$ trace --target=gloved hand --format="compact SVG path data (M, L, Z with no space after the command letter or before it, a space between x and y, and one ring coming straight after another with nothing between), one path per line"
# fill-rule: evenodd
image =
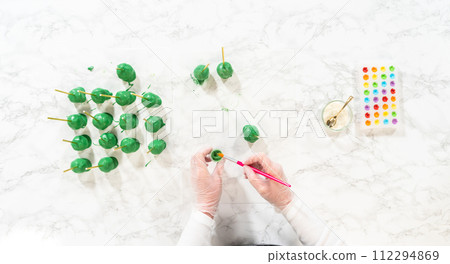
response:
M281 211L292 201L292 193L289 187L283 185L256 173L248 166L244 166L244 173L252 185L258 192L262 197ZM245 161L244 164L248 165L267 173L273 176L286 182L286 178L284 174L283 170L280 164L271 161L265 154L261 153L257 153Z
M197 209L212 218L214 218L220 199L222 191L222 177L225 159L223 159L217 163L212 174L210 174L207 168L208 164L206 164L212 160L207 156L212 150L211 146L200 151L193 156L191 160L191 180L194 187L194 191L196 192Z

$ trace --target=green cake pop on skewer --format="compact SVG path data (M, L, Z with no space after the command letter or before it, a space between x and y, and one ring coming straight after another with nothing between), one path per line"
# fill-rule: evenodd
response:
M135 92L127 91L120 91L116 93L116 101L120 106L124 106L132 104L136 99L136 96L132 94Z
M83 158L79 158L72 161L70 166L71 168L64 171L65 172L66 172L71 170L76 173L83 173L89 171L89 169L92 165L92 162L91 164L90 160Z
M117 168L118 164L119 164L117 159L114 157L105 157L101 159L100 160L98 164L98 168L103 172L107 173Z
M117 76L122 80L129 83L135 80L136 78L136 74L134 70L131 65L124 63L120 64L119 64L116 69Z
M216 149L212 151L210 155L211 159L216 162L220 161L223 158L217 154L222 153L221 150Z
M80 135L74 137L71 143L72 148L77 151L82 151L90 147L92 143L91 138L87 135Z
M100 113L96 114L93 118L92 124L98 129L100 130L104 130L105 129L111 125L113 121L113 117L111 114L104 112L105 113Z
M161 106L162 102L161 98L157 95L150 92L146 92L142 97L141 101L144 106L148 108Z
M233 73L233 70L230 63L226 62L225 63L224 54L224 49L222 46L222 63L219 64L216 69L219 76L223 79L227 79L231 77Z
M136 115L134 114L129 113L125 113L120 116L119 123L120 127L125 130L130 130L136 128L139 122L139 121Z
M77 130L86 127L87 123L87 119L86 115L82 114L72 114L74 115L70 115L67 117L68 121L68 126L74 130Z
M137 139L133 138L125 138L121 141L120 145L121 146L115 149L116 150L120 149L125 153L131 153L135 152L139 149L140 145L140 143Z
M83 93L78 92L80 91L85 92L84 88L80 87L78 87L71 90L70 91L68 96L69 100L73 103L82 103L86 101L86 95Z
M111 96L113 95L109 90L101 88L97 88L92 91L91 96L92 101L97 104L101 104L108 100L110 100L111 97L103 96L100 95L107 95Z
M247 125L243 127L243 129L244 139L249 142L252 143L256 142L259 138L259 132L256 126L251 125Z
M108 133L103 133L100 137L99 141L99 145L106 149L110 149L115 146L116 146L118 142L117 138L114 134L107 132Z
M158 140L153 140L153 141L149 143L148 147L149 151L148 150L147 154L151 152L152 154L157 155L161 153L166 147L166 143L165 141L161 139L156 139Z
M165 126L165 124L160 116L151 116L147 119L143 119L145 120L145 129L149 132L154 133L158 131L160 129Z
M209 67L208 69L209 64L205 65L207 66L203 65L198 65L194 70L194 76L197 82L201 85L207 78L208 80L209 74Z

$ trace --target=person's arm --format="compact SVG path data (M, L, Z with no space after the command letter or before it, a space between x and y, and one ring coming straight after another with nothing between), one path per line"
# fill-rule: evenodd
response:
M196 197L196 208L192 213L188 222L179 240L178 245L186 246L187 245L211 245L211 239L212 227L214 223L214 217L220 200L222 189L222 177L225 159L217 163L213 173L210 174L207 168L208 164L212 160L207 155L211 152L212 148L209 147L204 149L193 156L191 160L191 181L193 185Z
M261 196L277 208L285 217L297 233L300 241L303 245L342 245L343 243L301 200L294 196L290 188L271 180L256 174L249 166L244 166L244 173L254 188L259 192ZM286 182L286 178L280 165L271 161L265 154L259 153L246 160L245 164L261 170Z

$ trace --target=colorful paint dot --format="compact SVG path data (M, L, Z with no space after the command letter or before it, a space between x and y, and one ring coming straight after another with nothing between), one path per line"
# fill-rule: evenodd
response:
M394 79L395 78L395 74L393 73L391 73L390 76L391 79Z
M379 117L379 113L377 112L375 112L374 115L375 118L378 118Z
M388 112L386 110L384 113L383 111L383 116L386 116L384 117L388 116Z
M389 123L388 119L384 119L383 122L383 124L387 125Z
M385 95L386 95L387 92L386 89L382 89L382 94Z
M377 75L375 74L373 74L372 77L372 79L377 79Z
M392 96L391 99L392 102L395 102L396 101L396 97L394 96Z
M365 103L369 103L370 101L370 100L367 96L364 100Z
M386 81L384 81L381 83L382 87L386 87L387 85Z
M390 89L391 94L395 94L396 92L396 90L392 88L391 91Z
M370 118L370 114L367 112L366 111L365 116L366 118Z
M386 74L382 74L381 77L382 79L386 79L387 78Z
M377 68L376 67L372 67L371 71L372 69L372 72L377 72Z
M378 104L375 104L374 107L375 110L378 110L379 108Z
M393 117L396 117L397 115L398 114L394 111L391 113Z
M391 108L395 110L396 108L396 104L393 104L392 103Z
M368 72L368 68L366 67L365 67L362 69L364 73L367 73Z
M398 123L398 120L394 118L392 121L392 122L394 125Z
M377 125L379 125L380 121L377 119L373 122Z
M369 83L365 82L367 83L364 83L363 87L364 85L364 88L368 88L369 87Z
M370 93L370 91L369 90L365 90L364 93L365 95L369 95Z
M369 78L369 76L367 74L363 76L364 81L365 80L368 80Z
M374 97L373 100L376 104L379 100L378 97Z
M373 82L373 86L374 88L378 87L378 84L375 82Z
M390 86L393 86L391 87L395 86L395 82L393 81L391 81L390 84Z
M388 100L388 99L385 95L382 99L383 102L387 102Z
M371 124L372 123L368 120L366 120L365 124L367 125L365 126L370 126Z
M364 109L367 111L371 110L370 109L370 106L369 105L365 105Z
M395 69L395 67L394 66L390 66L389 69L390 71L394 71Z
M385 70L387 69L383 66L379 69L383 72L387 71Z
M374 89L373 92L374 95L378 95L379 93L380 92L376 89Z
M383 104L383 108L384 110L388 109L388 105L387 104Z

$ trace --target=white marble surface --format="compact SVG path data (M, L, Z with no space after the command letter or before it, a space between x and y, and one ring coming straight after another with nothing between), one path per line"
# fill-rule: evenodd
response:
M76 245L174 245L182 231L192 205L187 172L189 157L202 145L212 145L241 160L260 150L282 164L294 191L349 245L450 245L450 225L450 7L448 1L195 1L189 4L185 1L30 1L7 1L0 5L0 82L2 94L0 101L1 138L0 143L0 243L42 243ZM71 139L76 134L62 122L46 120L47 116L63 117L78 111L63 94L55 93L54 89L69 90L79 85L91 90L100 86L116 92L125 86L115 75L114 67L121 62L131 63L138 73L135 89L143 93L151 83L150 89L162 97L170 127L167 139L168 149L156 159L142 151L128 156L114 151L121 162L118 170L107 175L97 171L82 174L62 173L77 156L90 157L94 163L109 153L98 147L77 154L61 138ZM326 102L356 93L353 76L358 64L376 60L391 62L397 65L402 77L403 102L402 133L387 136L359 135L354 122L343 134L320 137L310 132L299 138L294 135L300 118L289 119L289 137L281 137L278 121L266 112L260 124L267 136L250 147L241 137L230 137L227 122L222 133L205 133L199 138L193 137L192 110L236 110L239 130L245 122L241 111L289 110L302 115L309 110L317 115ZM296 244L293 230L250 186L239 167L228 163L224 177L224 187L213 243L219 245L255 243ZM214 70L221 59L220 46L225 46L227 60L232 63L236 73L231 80L223 83ZM196 64L211 63L212 77L203 87L195 86L189 76ZM151 137L143 130L142 122L138 136L146 145ZM116 121L123 109L106 103L105 109L113 109ZM97 137L99 132L90 124L85 132ZM124 110L130 112L142 107L135 105ZM95 107L92 102L77 109ZM89 65L95 66L93 73L86 70ZM230 112L223 112L226 121ZM142 166L151 159L149 167Z

